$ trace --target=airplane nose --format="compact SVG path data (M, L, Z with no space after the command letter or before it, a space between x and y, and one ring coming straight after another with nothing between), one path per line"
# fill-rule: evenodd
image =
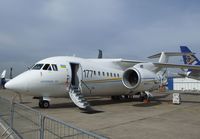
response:
M19 82L14 79L13 79L9 81L5 84L5 88L10 90L19 91L26 91L26 84L24 83Z
M27 80L22 79L23 76L20 75L12 79L5 84L5 88L11 90L16 91L23 92L27 91Z
M8 83L8 82L4 85L6 89L9 89L10 87Z
M8 81L5 85L6 90L7 89L14 90L19 87L17 85L17 84L10 80L11 81Z

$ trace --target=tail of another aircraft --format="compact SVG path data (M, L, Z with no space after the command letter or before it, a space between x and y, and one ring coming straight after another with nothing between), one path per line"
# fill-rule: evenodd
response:
M4 70L1 75L1 79L0 77L1 81L0 79L1 83L2 84L0 84L3 89L6 88L4 86L6 82L5 75L6 77L6 70Z
M195 56L195 54L191 52L191 50L186 46L180 46L180 49L182 53L190 53L192 54L187 55L183 55L183 58L184 64L193 65L200 65L200 63L199 59Z
M1 75L1 79L4 78L5 78L6 74L6 70L4 70Z
M191 53L187 55L183 55L183 59L185 64L192 65L200 65L200 61L199 60L195 55L196 54L192 53L190 49L186 46L180 46L180 49L182 53ZM187 77L195 79L200 80L200 71L198 70L187 69L189 70L186 72Z

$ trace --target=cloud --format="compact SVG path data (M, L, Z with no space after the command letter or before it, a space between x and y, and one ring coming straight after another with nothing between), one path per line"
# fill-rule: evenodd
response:
M199 54L199 41L200 31L199 27L200 21L199 15L200 17L199 1L193 0L189 1L173 0L168 1L160 0L155 0L151 1L145 0L128 0L124 1L116 0L82 0L51 0L45 1L37 0L33 1L19 0L15 1L11 0L4 0L0 2L0 15L1 19L0 30L0 71L7 67L13 66L17 73L21 72L26 69L25 67L32 64L38 60L51 56L62 55L71 55L75 54L82 57L97 57L97 49L103 49L105 57L119 57L133 59L144 59L151 54L163 51L179 51L178 45L186 45L191 46L193 50Z

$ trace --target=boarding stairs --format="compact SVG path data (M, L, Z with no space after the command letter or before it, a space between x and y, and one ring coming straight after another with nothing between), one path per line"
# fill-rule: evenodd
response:
M69 95L71 99L74 103L74 104L80 108L81 109L88 111L92 110L91 106L90 105L86 99L81 92L80 88L75 86L71 86L70 88Z

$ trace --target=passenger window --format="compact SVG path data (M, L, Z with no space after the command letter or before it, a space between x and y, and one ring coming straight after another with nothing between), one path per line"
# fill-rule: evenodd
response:
M116 77L116 74L114 72L114 77Z
M96 71L94 71L94 75L96 76Z
M100 71L98 71L98 75L100 76Z
M109 78L109 73L107 71L107 75Z
M117 74L118 79L119 78L119 74Z
M110 73L111 78L112 77L112 73Z
M44 64L36 64L35 67L34 65L32 69L35 70L40 70Z
M50 64L45 64L45 67L44 65L43 70L47 70L49 68Z
M52 64L52 67L54 71L58 71L57 65L56 64Z
M105 76L105 72L103 72L103 76Z

